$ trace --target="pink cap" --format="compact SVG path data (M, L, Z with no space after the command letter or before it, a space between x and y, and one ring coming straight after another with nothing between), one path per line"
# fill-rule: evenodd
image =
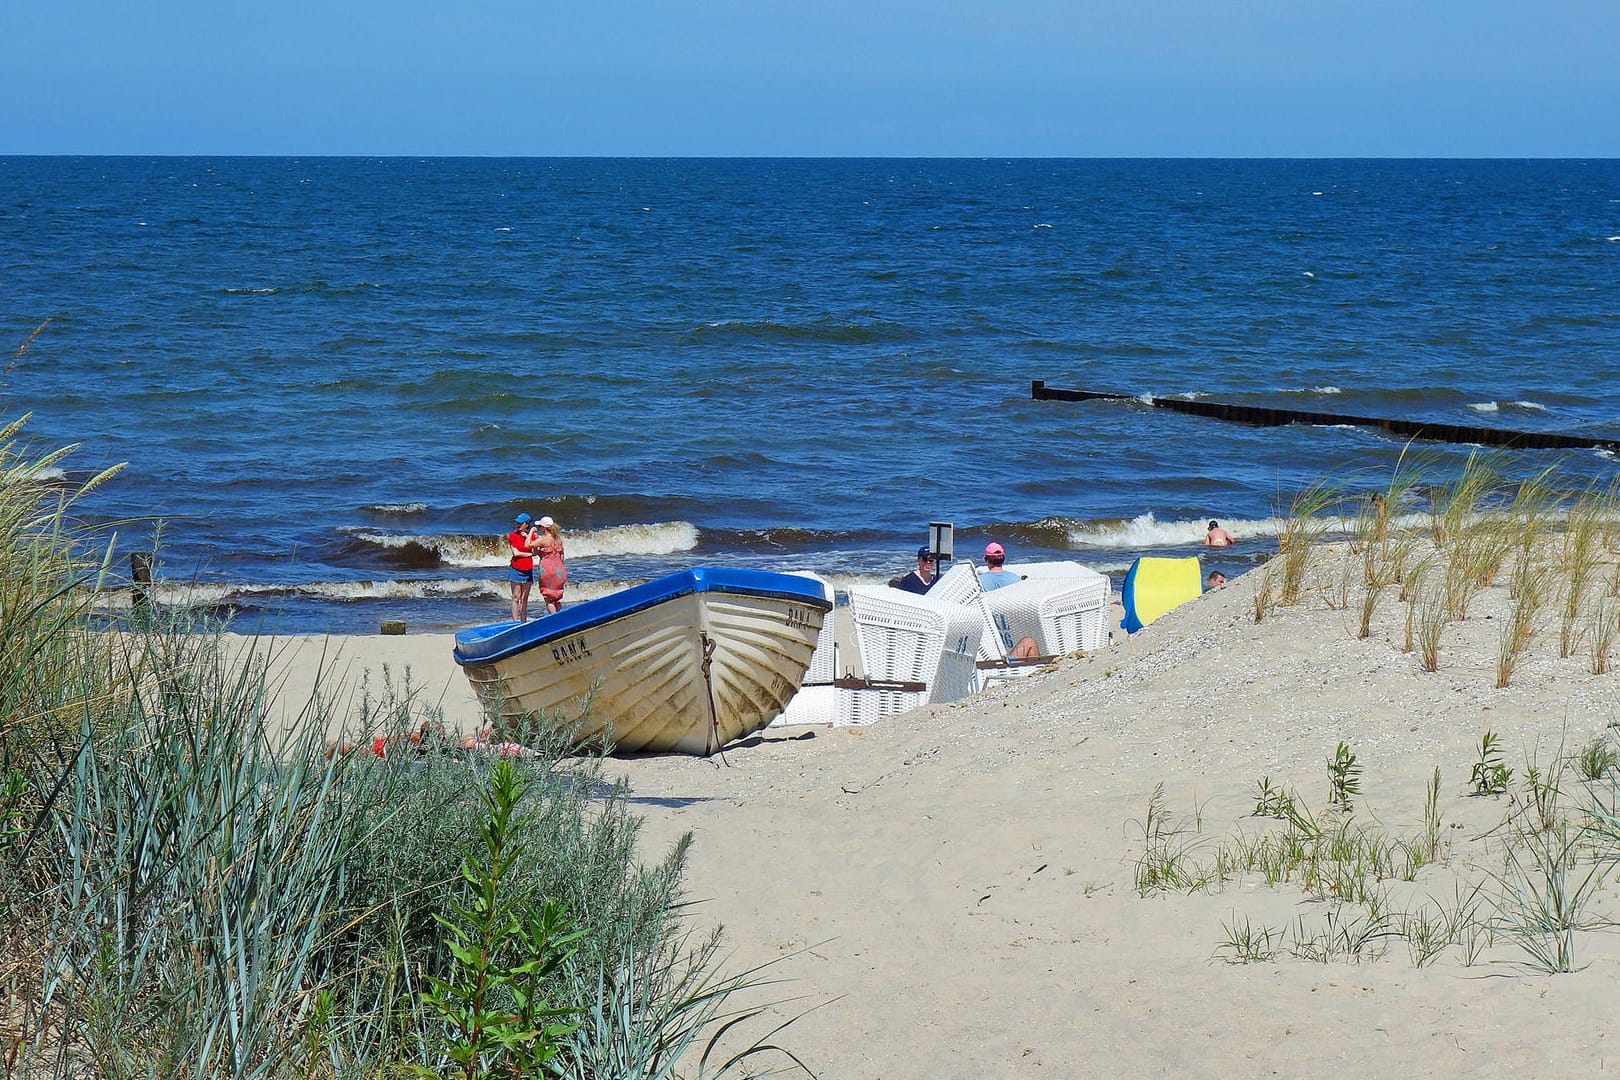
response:
M1005 558L1005 551L1004 546L997 542L990 542L985 549L985 558Z
M538 520L538 525L543 528L551 528L556 524L550 516L543 516Z

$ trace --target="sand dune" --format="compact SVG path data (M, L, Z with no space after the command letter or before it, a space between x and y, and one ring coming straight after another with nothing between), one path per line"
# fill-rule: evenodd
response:
M1365 641L1351 636L1355 618L1317 598L1253 622L1253 574L1170 614L1125 643L963 702L920 711L864 729L773 729L710 760L656 756L619 762L654 849L694 833L688 882L697 920L725 925L733 970L771 961L780 1018L811 1010L777 1037L823 1077L1147 1076L1294 1076L1331 1070L1350 1076L1578 1076L1608 1070L1620 934L1596 924L1620 915L1614 887L1605 879L1584 897L1571 974L1546 975L1525 964L1497 898L1517 879L1506 869L1507 816L1525 804L1527 763L1548 773L1562 746L1573 753L1620 721L1620 674L1590 675L1584 655L1561 660L1545 629L1508 689L1493 689L1497 633L1505 599L1489 589L1442 640L1440 670L1426 673L1402 647L1404 610L1390 602ZM1362 767L1351 823L1390 838L1424 832L1426 787L1438 767L1441 860L1407 881L1372 882L1394 927L1406 913L1443 911L1479 884L1474 932L1418 966L1408 936L1374 936L1358 958L1302 959L1290 945L1331 938L1332 926L1365 926L1369 909L1294 879L1269 888L1255 872L1144 897L1135 885L1149 803L1157 787L1191 865L1212 864L1219 841L1281 830L1282 823L1252 816L1261 777L1325 815L1328 760L1343 740ZM442 638L334 638L351 672L408 663L429 697L442 697L451 721L473 722L475 706ZM1470 771L1485 729L1496 731L1515 776L1510 796L1470 796ZM1274 958L1238 964L1228 943L1243 923L1278 934ZM291 697L316 651L307 640L295 644ZM1565 802L1572 810L1595 788L1564 775ZM1568 885L1582 881L1592 864L1578 860Z

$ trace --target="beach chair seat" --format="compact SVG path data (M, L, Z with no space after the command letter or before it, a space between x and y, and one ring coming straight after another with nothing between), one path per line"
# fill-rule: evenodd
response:
M1083 573L1066 572L1063 576L1033 577L984 594L983 601L1004 653L1025 636L1034 638L1042 654L1056 656L1099 649L1107 640L1107 613L1110 591L1108 577L1075 564L1070 564Z
M817 637L815 648L800 687L780 714L772 720L769 726L817 725L836 724L841 719L838 693L833 683L838 674L838 647L836 641L836 593L831 583L819 575L808 571L795 571L795 575L813 579L822 585L824 597L833 608L827 613Z
M921 683L881 681L850 678L838 680L835 687L838 716L835 722L840 726L860 726L919 708L929 703L929 689Z
M971 607L926 595L921 596L889 588L856 585L849 590L849 604L856 644L867 680L918 683L927 686L929 702L952 701L972 693L976 686L976 661L983 631L982 616Z

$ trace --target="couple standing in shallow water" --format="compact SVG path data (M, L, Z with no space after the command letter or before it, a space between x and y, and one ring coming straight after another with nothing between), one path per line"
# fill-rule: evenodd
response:
M510 549L510 560L507 578L511 586L512 621L527 621L529 597L536 578L536 561L542 597L548 614L560 610L567 575L564 560L564 547L559 528L550 516L543 516L535 523L527 513L519 513L507 538Z

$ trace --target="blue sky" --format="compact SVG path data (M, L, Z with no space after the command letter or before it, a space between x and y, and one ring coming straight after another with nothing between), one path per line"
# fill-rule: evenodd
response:
M1620 156L1620 0L1403 0L1042 0L804 0L522 1L224 0L0 0L0 38L9 43L0 72L0 153L217 154L972 156Z

